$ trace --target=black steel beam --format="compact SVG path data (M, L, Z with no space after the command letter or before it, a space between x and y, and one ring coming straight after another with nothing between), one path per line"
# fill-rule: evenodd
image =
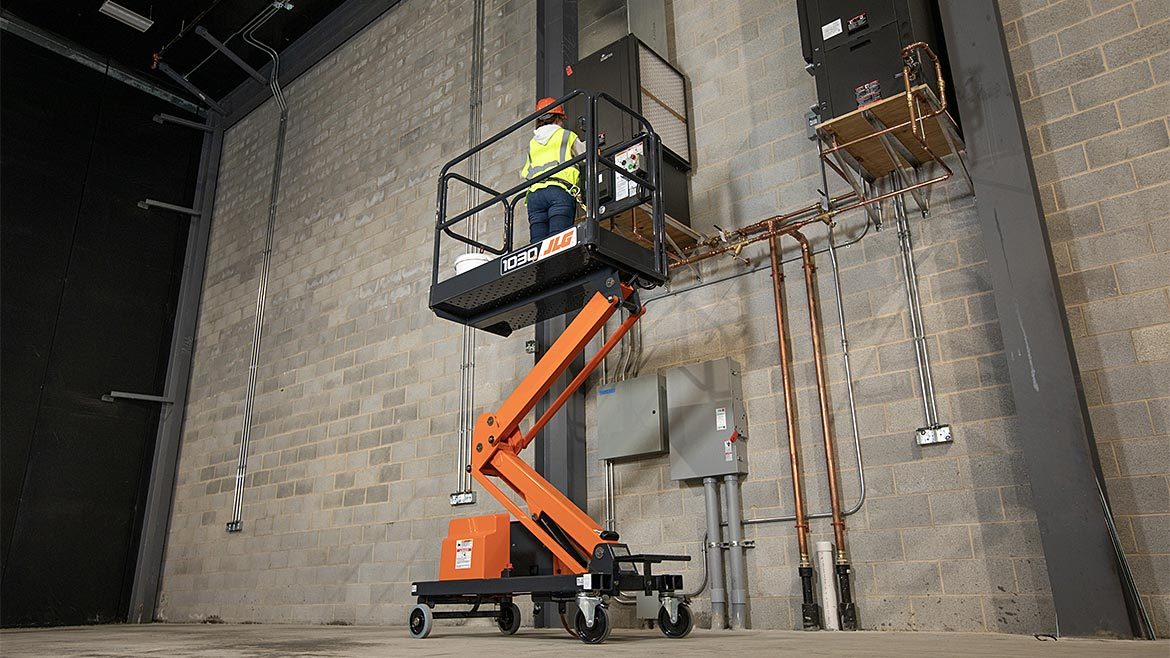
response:
M348 0L311 28L280 53L280 68L278 82L282 88L293 81L346 42L360 33L402 0ZM247 80L221 99L221 103L230 108L224 126L226 130L232 126L270 98L272 94L267 85ZM265 81L269 78L272 64L268 63L258 71Z
M197 105L168 90L161 87L153 81L133 71L123 68L109 58L92 52L62 37L30 24L4 10L0 15L0 29L10 33L114 79L167 102L194 114L202 113Z
M585 447L585 395L583 387L572 394L561 410L536 437L535 469L582 509L587 503L587 483ZM565 67L577 62L577 0L537 0L536 98L563 96L566 92ZM537 362L564 330L575 313L537 323L535 331L537 347L535 357ZM575 359L566 372L557 379L547 394L536 406L537 417L543 414L552 402L584 367L584 355ZM540 614L533 619L537 627L555 627L560 623L555 610L546 605ZM551 573L551 564L541 564L542 572Z
M226 111L223 106L212 99L196 86L176 71L165 62L157 62L157 69L161 71L189 92L198 98L209 108L222 115L226 115Z
M204 135L194 201L200 212L190 220L188 236L163 396L174 403L163 406L157 431L149 485L127 619L131 623L147 623L154 620L173 501L182 427L187 402L199 308L203 286L213 208L223 143L222 119L212 114L209 118L210 131Z
M963 124L981 224L1021 436L1022 447L1047 566L1059 633L1072 636L1133 636L1125 594L1098 487L1100 468L1046 229L997 5L993 0L954 0L940 3L953 80Z
M259 74L256 70L249 65L233 51L217 39L203 26L200 25L195 28L195 32L244 71L248 75L260 84L267 84L267 79Z

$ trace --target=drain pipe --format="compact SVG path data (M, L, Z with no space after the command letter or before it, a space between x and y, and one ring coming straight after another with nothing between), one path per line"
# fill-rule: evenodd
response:
M233 503L232 519L226 525L227 532L239 532L242 528L242 509L253 412L256 392L257 376L272 252L287 129L288 107L279 84L279 56L277 52L254 38L254 32L282 7L272 6L244 34L244 41L267 54L273 62L268 84L279 107L280 115L272 179L264 250L257 295L256 310L247 384Z
M833 543L826 541L817 541L816 545L817 565L818 563L821 600L825 610L836 610L838 604L836 588L833 580L834 566L834 552ZM836 615L829 614L824 619L826 630L841 630Z
M718 480L714 477L703 478L707 531L706 540L706 563L711 592L711 630L721 630L727 628L726 590L721 540L722 515L718 492Z
M730 600L730 627L734 630L746 629L747 577L745 547L743 531L739 476L734 474L724 475L725 493L727 505L730 572L731 577Z

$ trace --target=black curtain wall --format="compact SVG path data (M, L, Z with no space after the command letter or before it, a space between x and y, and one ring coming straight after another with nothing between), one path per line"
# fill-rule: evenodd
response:
M114 390L161 395L189 219L177 213L141 210L135 203L147 197L188 206L192 203L202 132L152 122L153 114L163 112L195 118L159 99L6 33L0 41L0 569L0 625L11 626L100 623L125 620L160 407L157 403L130 401L102 402L101 394Z

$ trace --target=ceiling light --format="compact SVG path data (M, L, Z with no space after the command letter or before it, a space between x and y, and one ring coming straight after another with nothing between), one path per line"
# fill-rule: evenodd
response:
M100 12L141 32L145 32L153 25L153 21L110 0L106 0L99 9Z

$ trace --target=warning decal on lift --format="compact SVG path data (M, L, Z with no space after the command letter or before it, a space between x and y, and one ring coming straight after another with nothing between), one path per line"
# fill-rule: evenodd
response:
M558 234L546 238L539 243L535 243L501 258L501 276L573 247L577 245L577 230L575 226Z
M822 26L822 39L826 41L831 38L841 34L844 30L843 27L842 20L839 18L831 22Z
M727 413L726 408L716 408L715 413L715 422L717 431L723 431L727 429Z
M456 541L455 565L455 569L471 569L473 539L460 539Z

